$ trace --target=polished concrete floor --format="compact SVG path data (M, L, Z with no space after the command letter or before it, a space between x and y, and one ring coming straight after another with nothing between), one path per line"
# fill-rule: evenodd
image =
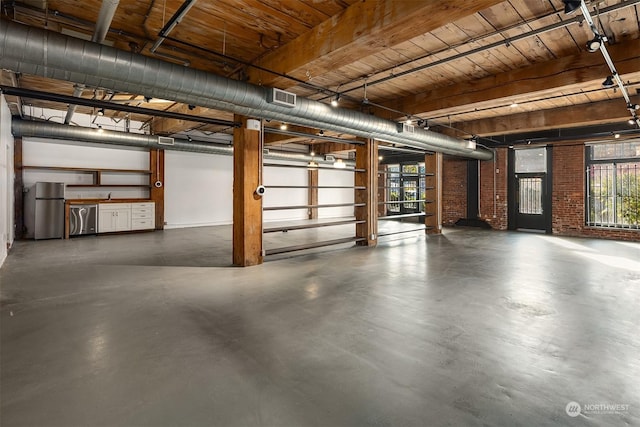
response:
M0 273L0 424L4 426L556 426L639 426L640 418L640 244L451 228L441 236L416 235L405 239L389 239L375 248L324 249L307 255L272 260L258 267L230 268L230 229L226 226L117 236L85 237L62 241L17 242ZM582 412L572 411L566 412L568 402L579 402Z

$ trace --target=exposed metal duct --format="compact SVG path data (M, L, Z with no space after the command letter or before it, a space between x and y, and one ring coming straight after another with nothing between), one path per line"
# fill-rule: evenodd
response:
M92 38L92 42L101 43L105 40L108 31L110 27L120 0L103 0L98 17ZM65 124L69 124L77 107L75 104L69 104L64 121ZM73 95L75 97L81 97L86 85L81 84L75 84Z
M52 139L87 142L92 143L133 147L148 149L154 148L159 149L231 156L233 155L233 147L208 143L174 138L174 145L165 145L159 144L157 135L136 134L92 128L88 128L47 122L21 120L14 116L11 126L12 134L16 137L34 137ZM318 164L332 165L333 161L326 161L323 156L312 156L304 154L269 151L263 158L274 160L292 161L308 163L312 161ZM348 166L355 166L355 162L344 160Z
M229 111L252 117L266 118L396 143L420 149L485 160L490 160L494 156L491 150L466 148L466 141L418 128L412 133L399 133L396 122L365 114L357 111L334 107L318 102L299 97L293 109L266 102L271 88L253 85L121 50L26 26L13 22L0 27L0 67L20 72L120 91L173 100L184 103Z

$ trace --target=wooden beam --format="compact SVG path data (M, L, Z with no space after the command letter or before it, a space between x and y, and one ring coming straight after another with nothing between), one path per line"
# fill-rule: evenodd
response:
M425 0L417 1L395 0L377 0L356 2L339 14L329 19L278 49L260 58L255 64L265 69L307 80L324 74L335 69L376 53L385 48L397 45L418 36L439 28L448 23L464 18L477 12L502 2L504 0ZM296 85L294 81L250 67L248 71L249 81L258 84L286 88Z
M165 166L165 150L151 149L149 153L150 157L150 168L151 172L149 180L150 189L150 198L155 204L155 230L164 230L164 196L165 182L164 178Z
M467 133L462 137L468 137L472 135L488 136L495 135L500 135L554 129L613 123L622 123L630 118L630 114L625 105L624 98L620 98L594 103L574 105L569 107L564 107L553 109L541 110L518 114L454 124L454 126L463 129ZM640 97L636 96L631 98L634 103L640 102ZM455 135L460 137L459 133Z
M170 135L194 128L202 125L202 122L168 118L154 118L152 125L153 131L155 134L164 135ZM176 105L168 110L176 113L207 117L217 118L223 120L232 120L232 113L224 112L217 110L197 106L192 109L191 110L187 104L174 104Z
M378 154L377 141L369 139L365 145L358 145L356 148L356 168L365 170L362 172L355 172L355 176L354 183L356 187L365 187L365 190L355 190L354 200L356 204L363 203L367 205L355 208L355 214L356 220L362 220L366 222L356 224L356 237L366 239L358 242L357 245L366 246L375 246L377 243L378 228L377 209L377 192Z
M234 128L234 153L233 157L234 163L233 198L233 264L237 266L249 266L263 263L262 246L262 198L254 192L259 184L261 165L260 131L247 128L247 117L236 115L234 121L241 123L241 128Z
M600 83L610 72L604 61L599 53L582 52L582 53L561 58L520 69L510 71L484 78L460 83L410 95L403 98L385 103L385 106L396 110L413 114L427 114L440 116L455 112L461 105L468 109L472 106L479 109L512 102L514 97L537 96L556 94L560 90L570 90L582 87L586 84L594 82ZM632 40L608 47L620 76L640 71L640 40ZM375 113L384 117L389 115L389 111L377 109Z

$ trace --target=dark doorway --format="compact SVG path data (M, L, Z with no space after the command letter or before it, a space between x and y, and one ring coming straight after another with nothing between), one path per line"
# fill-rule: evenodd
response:
M509 209L510 213L509 224L509 229L535 230L551 233L551 176L550 172L551 151L550 147L516 149L510 157L510 186Z

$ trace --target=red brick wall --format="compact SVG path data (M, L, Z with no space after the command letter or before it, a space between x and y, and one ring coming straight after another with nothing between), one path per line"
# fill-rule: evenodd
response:
M507 148L498 148L493 161L486 161L480 162L480 218L489 223L494 229L503 230L507 230L507 217L508 213L507 198L507 183L508 173L507 166L508 152Z
M451 157L445 157L443 161L442 194L442 225L453 225L459 218L466 218L467 212L467 161L463 159Z
M552 223L553 234L568 236L578 236L640 241L640 230L616 230L604 228L589 227L585 226L585 149L583 144L567 146L559 145L553 147L553 166Z

